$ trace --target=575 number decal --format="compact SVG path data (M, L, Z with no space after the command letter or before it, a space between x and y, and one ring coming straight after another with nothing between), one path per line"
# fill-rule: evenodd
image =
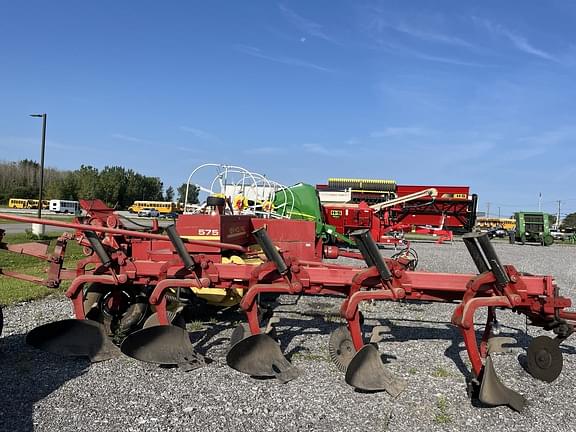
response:
M201 236L220 236L219 229L205 229L199 228L198 231L198 235Z

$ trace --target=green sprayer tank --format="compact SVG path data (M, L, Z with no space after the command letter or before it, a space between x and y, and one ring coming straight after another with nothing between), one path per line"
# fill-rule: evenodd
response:
M541 212L516 212L514 215L516 221L515 240L524 244L527 242L537 242L545 246L549 246L553 244L554 240L550 232L550 218L549 214Z

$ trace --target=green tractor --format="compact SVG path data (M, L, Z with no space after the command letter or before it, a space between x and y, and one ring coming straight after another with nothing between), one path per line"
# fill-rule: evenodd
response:
M511 232L510 239L510 243L519 242L522 244L529 242L534 242L539 243L544 246L549 246L554 243L554 239L550 231L550 216L548 213L540 212L516 212L514 216L516 223L515 231Z

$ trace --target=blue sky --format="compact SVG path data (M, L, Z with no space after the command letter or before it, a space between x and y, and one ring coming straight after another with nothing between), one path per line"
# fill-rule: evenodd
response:
M537 210L540 192L544 210L556 212L556 200L562 200L562 214L576 211L575 164L576 119L576 3L558 0L462 1L220 1L1 2L0 9L0 160L39 159L40 121L27 116L34 112L48 112L47 165L70 170L84 163L99 167L119 164L162 179L166 186L182 184L195 166L209 161L246 166L282 183L323 182L329 177L394 178L398 183L469 185L480 197L480 209L507 215L518 209Z

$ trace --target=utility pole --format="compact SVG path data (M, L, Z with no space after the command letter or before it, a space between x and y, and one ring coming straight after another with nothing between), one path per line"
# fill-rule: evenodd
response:
M486 217L490 217L490 204L492 203L488 202L486 204L487 208Z
M561 206L561 200L559 200L557 201L558 205L557 216L556 218L555 229L558 230L560 226L560 222Z
M538 211L541 212L542 195L541 191L539 194L538 203Z

